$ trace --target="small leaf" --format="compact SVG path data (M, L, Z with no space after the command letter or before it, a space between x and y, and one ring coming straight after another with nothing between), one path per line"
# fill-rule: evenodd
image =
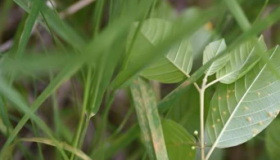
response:
M182 81L190 72L192 67L192 51L191 46L188 40L182 40L181 42L174 46L167 52L167 56L160 58L153 63L140 74L145 77L152 80L156 80L163 83L174 83ZM145 37L141 40L146 40L150 43L155 46L157 45L165 39L171 36L174 28L171 22L159 19L149 19L144 22L141 29L141 35ZM140 55L135 55L135 50L132 55L132 61L138 61L136 57ZM136 41L135 45L140 45L142 44ZM129 41L131 41L131 37L133 30L130 35ZM140 53L142 56L146 53Z
M219 54L224 50L226 49L226 45L224 39L222 39L211 43L207 46L206 47L203 54L203 64L204 64L210 60L215 57ZM225 66L229 59L229 55L227 53L227 55L217 60L211 64L211 65L205 73L205 74L210 76L214 74Z
M261 58L255 53L257 52L256 47L256 45L259 45L261 50L258 52L265 52L266 50L266 46L262 36L258 39L258 44L255 44L255 40L253 39L246 42L240 45L240 46L233 50L229 53L230 57L230 59L227 63L222 69L218 71L216 76L220 81L222 83L229 84L234 82L243 76L255 66L259 60Z
M140 78L136 78L138 79L135 79L131 86L131 90L136 110L137 115L143 138L144 139L146 148L149 154L151 160L157 159L158 160L168 160L168 158L162 129L161 124L160 118L158 113L156 100L155 95L152 89L152 88L148 82Z
M163 120L162 122L162 126L165 140L168 154L170 160L194 160L195 158L196 153L195 148L193 151L192 147L195 147L196 142L194 138L181 126L175 122L171 120Z
M269 126L266 132L265 140L266 148L267 151L269 156L270 156L271 160L278 160L280 156L280 151L279 153L280 148L279 143L280 145L280 136L279 138L280 130L280 120L278 119L277 119Z
M263 61L261 61L249 72L245 76L234 83L229 85L221 84L218 87L211 101L211 108L210 108L206 125L206 131L208 135L208 142L219 148L223 148L235 146L243 143L249 140L258 134L269 125L272 120L279 114L280 105L278 100L280 97L279 91L280 87L280 82L274 75ZM275 48L272 52L273 57L271 59L272 63L278 67L280 67L279 63L280 55L279 49Z

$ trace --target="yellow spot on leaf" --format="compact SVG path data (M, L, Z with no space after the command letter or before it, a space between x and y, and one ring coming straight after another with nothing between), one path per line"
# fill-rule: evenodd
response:
M252 118L250 117L248 117L246 118L248 122L252 122Z
M192 157L194 155L190 152L189 151L189 156Z
M213 24L210 22L208 22L205 26L206 29L210 31L213 30Z
M218 124L220 121L220 119L217 119Z
M272 113L270 112L267 113L269 117L272 117Z
M261 126L263 125L263 122L261 121L257 124Z
M220 96L219 95L218 100L222 100L222 97Z
M253 136L256 136L258 133L259 132L258 129L254 129L253 132Z

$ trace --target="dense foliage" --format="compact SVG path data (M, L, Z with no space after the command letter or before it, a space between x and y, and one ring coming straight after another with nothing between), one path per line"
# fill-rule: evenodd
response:
M175 2L185 2L189 5L177 4L173 1L155 0L82 0L77 1L45 0L0 0L0 51L1 55L0 68L0 160L15 159L63 159L70 160L79 159L88 160L123 159L134 160L138 159L147 160L221 160L225 159L278 160L280 145L280 122L277 117L280 111L280 63L279 35L280 3L276 0L261 0L247 1L243 0L181 1Z

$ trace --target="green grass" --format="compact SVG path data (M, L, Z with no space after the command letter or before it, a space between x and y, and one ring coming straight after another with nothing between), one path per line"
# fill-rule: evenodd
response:
M204 74L211 65L225 55L229 55L242 44L251 39L253 44L258 44L256 38L267 31L272 34L263 34L269 50L278 44L276 31L279 30L280 10L280 5L278 1L268 0L264 2L260 0L254 2L230 0L209 2L207 6L187 1L189 5L179 12L169 2L158 0L97 0L84 7L76 13L63 17L58 15L77 1L65 1L59 0L51 2L52 9L47 5L45 0L4 0L0 6L0 47L9 39L13 40L9 50L1 53L0 70L1 74L0 81L0 159L6 160L13 159L18 156L22 159L41 159L98 160L115 159L172 160L184 159L193 160L200 152L204 139L208 142L203 133L201 138L191 134L195 130L204 130L204 123L198 123L199 116L193 116L200 112L200 122L204 122L212 102L212 98L218 85L212 85L209 90L205 79L215 82L216 76L206 76L203 81ZM177 47L176 53L186 56L181 42L187 39L193 55L192 70L187 73L183 71L185 62L178 60L164 59L173 66L165 71L162 66L167 66L159 61L167 56L171 48ZM224 38L227 45L226 49L204 64L201 63L205 46L214 41ZM269 70L278 82L280 76L277 66L270 58L269 52L261 52L261 46L256 45L256 55L260 57L260 64L266 63ZM181 74L184 80L177 83L166 85L155 81L143 73L149 69L154 71L155 77L163 74L176 79L174 69ZM163 25L150 27L145 34L141 28L146 25L147 19L161 19L173 25L170 34ZM214 145L208 154L204 155L199 159L225 159L221 156L217 158ZM259 145L266 143L261 133L260 136L261 141L254 139L250 150L257 150ZM263 156L260 160L276 156L268 149L259 151L259 154ZM14 16L18 18L12 23L17 27L6 28ZM203 102L199 109L197 89ZM166 31L167 34L154 35L158 31ZM241 77L250 73L250 66ZM229 157L233 153L220 151ZM22 11L23 15L17 15L17 11ZM192 84L196 84L196 89L191 88ZM211 148L210 144L206 144L206 149ZM249 61L245 64L258 64ZM247 153L243 148L242 152Z

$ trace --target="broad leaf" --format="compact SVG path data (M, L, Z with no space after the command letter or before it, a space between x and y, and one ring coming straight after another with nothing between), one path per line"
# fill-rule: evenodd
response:
M192 148L196 143L195 139L181 126L175 122L171 120L163 120L162 122L162 126L168 154L170 160L194 160L195 158L196 152Z
M261 61L249 72L245 76L234 83L229 85L221 84L218 87L211 101L211 107L209 111L206 127L206 131L209 139L207 143L209 146L209 142L219 148L224 148L238 145L247 141L255 136L268 126L277 115L280 108L279 100L280 96L279 88L280 90L280 82L263 62ZM280 68L279 60L280 58L280 53L278 48L268 52L273 54L273 56L270 61Z
M174 46L167 52L167 56L165 58L164 56L156 61L143 71L141 75L147 78L152 80L156 80L163 83L174 83L179 82L185 78L190 72L192 67L192 51L191 46L188 40L182 40L180 43ZM144 22L141 29L140 36L146 37L141 39L146 40L150 43L155 46L157 45L165 39L171 36L174 29L172 23L164 20L158 19L149 19ZM135 53L133 53L132 61L137 61ZM131 36L135 32L131 31ZM129 43L132 39L130 35ZM141 43L147 43L146 41ZM140 42L136 42L136 44ZM144 53L140 53L143 55Z
M203 54L203 64L204 64L210 60L215 57L219 54L224 50L226 49L226 45L224 39L222 39L211 43L207 46L206 47ZM205 74L209 76L214 74L225 66L229 59L229 55L227 53L227 55L219 59L212 63L210 67L209 67L205 73Z
M279 143L280 145L280 136L279 138L280 130L280 120L278 119L277 119L269 126L266 132L265 140L266 148L267 152L271 159L272 160L278 160L280 156L280 151L279 153L280 148Z
M240 78L253 68L254 66L259 60L260 59L257 53L256 46L257 45L259 45L260 50L257 51L262 53L266 51L266 46L262 36L258 39L258 44L256 44L254 39L248 41L242 44L238 47L230 52L230 59L227 63L222 69L217 72L217 80L218 78L221 83L229 84L234 82Z
M155 95L151 86L148 82L140 78L136 78L133 82L131 86L131 90L136 110L137 115L143 138L144 139L146 148L149 154L151 160L157 159L158 160L168 160L168 156L167 153L161 125L161 121L158 113L156 100Z

